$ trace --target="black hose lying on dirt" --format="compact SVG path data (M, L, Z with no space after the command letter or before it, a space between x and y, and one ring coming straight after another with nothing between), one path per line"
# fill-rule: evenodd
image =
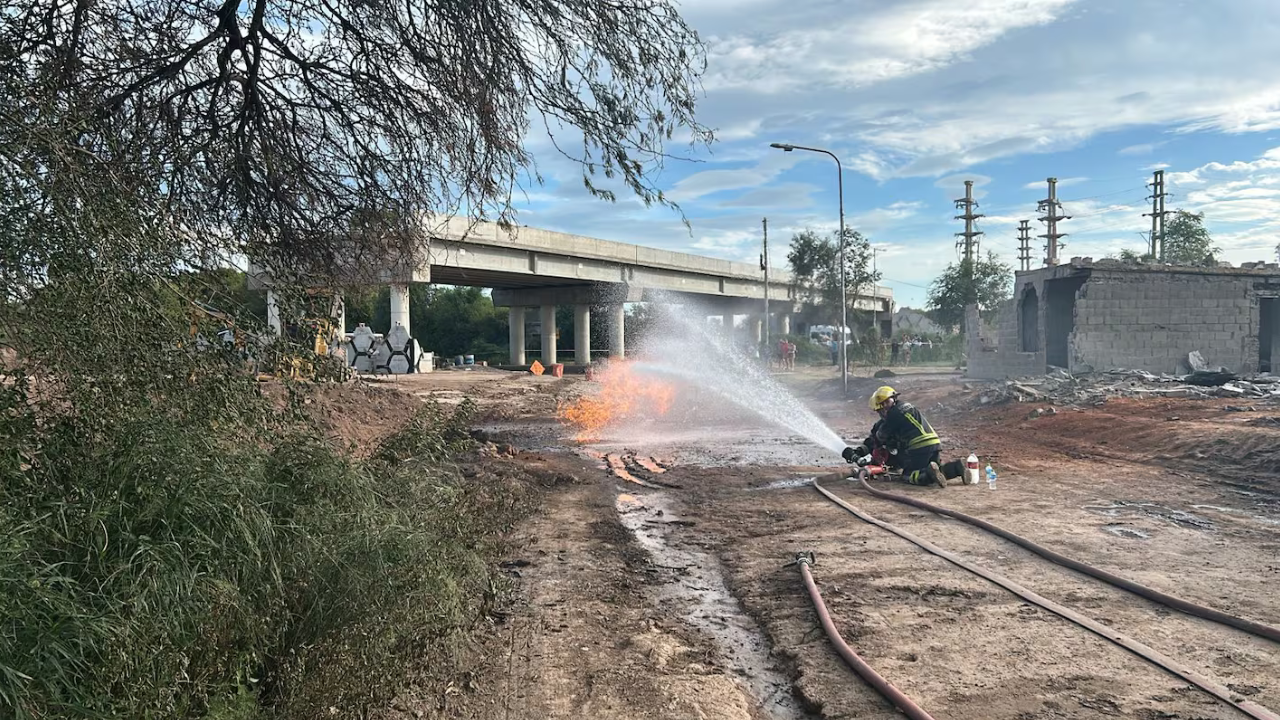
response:
M809 567L814 561L812 553L803 553L797 556L795 564L799 565L804 582L822 626L838 653L852 669L911 720L934 720L934 718L921 708L867 664L841 637L832 620L814 581Z
M1280 628L1238 617L1167 594L1063 555L981 519L950 509L907 496L876 489L869 484L865 476L860 471L859 478L864 489L877 497L905 504L962 521L998 536L1053 562L1184 613L1230 626L1256 636L1280 643Z
M1256 720L1280 720L1280 715L1257 703L1250 701L1209 677L1201 674L1146 645L1116 632L1110 628L1067 607L1046 598L990 570L974 564L911 533L876 518L853 506L822 486L816 479L813 486L823 495L847 511L865 521L895 534L927 551L1006 589L1022 598L1088 630L1120 646L1194 685L1222 701L1233 706Z

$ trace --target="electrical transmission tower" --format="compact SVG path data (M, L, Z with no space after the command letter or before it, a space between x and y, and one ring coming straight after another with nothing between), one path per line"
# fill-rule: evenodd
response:
M1062 206L1056 196L1056 187L1057 179L1051 177L1047 179L1048 185L1048 197L1038 203L1037 211L1045 214L1038 219L1046 224L1046 234L1037 236L1046 240L1045 249L1045 266L1054 266L1059 265L1058 250L1064 246L1059 242L1060 238L1066 237L1068 233L1059 233L1056 226L1059 221L1071 219L1071 217L1061 214Z
M1169 212L1165 210L1165 199L1169 196L1164 187L1164 170L1156 170L1153 174L1153 181L1148 187L1152 188L1152 195L1148 197L1152 202L1152 213L1144 213L1143 217L1152 217L1152 228L1149 240L1149 253L1152 257L1162 261L1165 259L1165 219Z
M1019 236L1019 253L1018 258L1021 262L1021 270L1026 271L1031 270L1031 233L1030 220L1021 220L1018 230Z
M963 243L963 252L965 261L969 264L971 272L977 251L977 237L984 233L975 229L975 221L985 215L974 213L979 204L973 199L973 180L964 181L965 189L965 197L954 201L957 209L963 209L964 213L954 217L965 221L965 230L955 235L964 239L956 243L958 247Z

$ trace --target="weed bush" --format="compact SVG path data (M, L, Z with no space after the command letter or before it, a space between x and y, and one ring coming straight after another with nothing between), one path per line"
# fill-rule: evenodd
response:
M450 461L467 448L468 406L449 414L431 406L362 462L340 453L293 413L239 393L234 412L163 412L162 405L106 402L51 415L35 399L33 378L15 373L0 391L0 717L61 717L198 718L290 717L357 716L386 700L429 663L448 662L453 644L488 609L496 591L484 558L516 507L510 488L467 483ZM226 377L219 377L215 397L227 397Z

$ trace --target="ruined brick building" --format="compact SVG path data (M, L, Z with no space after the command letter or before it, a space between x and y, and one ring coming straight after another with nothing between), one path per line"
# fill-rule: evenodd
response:
M969 376L988 379L1040 374L1056 366L1075 373L1125 368L1160 373L1186 372L1187 354L1198 350L1210 366L1222 366L1237 373L1280 372L1280 266L1262 263L1210 268L1128 264L1117 261L1073 258L1070 264L1017 272L1013 296L1000 308L991 327L978 320L976 308L970 308L966 323Z

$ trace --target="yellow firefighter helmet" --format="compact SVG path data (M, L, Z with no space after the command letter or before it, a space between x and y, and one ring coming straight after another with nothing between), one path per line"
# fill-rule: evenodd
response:
M890 386L881 386L870 396L869 405L872 410L878 412L888 405L889 401L897 397L898 393Z

